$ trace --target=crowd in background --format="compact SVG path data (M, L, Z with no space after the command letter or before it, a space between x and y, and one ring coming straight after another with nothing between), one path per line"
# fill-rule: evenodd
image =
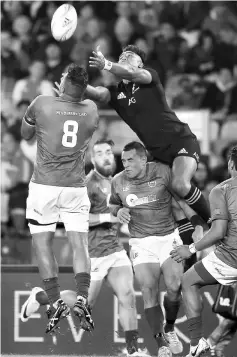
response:
M104 1L95 1L71 2L78 12L78 26L72 38L64 42L57 42L53 40L50 29L50 23L53 13L62 2L50 1L2 1L1 6L1 160L1 199L2 212L1 216L2 236L5 240L10 236L14 236L14 242L21 241L20 247L29 235L25 219L25 205L27 194L27 185L31 176L36 150L35 139L28 142L21 140L20 131L21 120L29 103L38 95L56 95L53 90L54 82L59 82L62 73L72 61L88 69L90 84L95 86L102 85L109 87L116 85L116 78L109 72L88 68L88 60L92 50L98 46L107 59L116 61L124 46L128 44L136 44L145 51L147 57L146 66L157 70L167 95L168 102L174 110L189 110L206 109L210 110L211 126L211 150L208 160L202 160L194 178L195 182L207 197L213 186L228 177L226 157L230 145L237 141L237 2L216 1ZM15 261L26 262L25 249L13 246L17 251ZM9 244L2 247L2 254L8 262L10 248Z

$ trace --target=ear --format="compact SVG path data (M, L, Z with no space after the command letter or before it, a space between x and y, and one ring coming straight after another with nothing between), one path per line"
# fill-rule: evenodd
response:
M144 64L142 63L137 67L139 68L143 68L144 66Z

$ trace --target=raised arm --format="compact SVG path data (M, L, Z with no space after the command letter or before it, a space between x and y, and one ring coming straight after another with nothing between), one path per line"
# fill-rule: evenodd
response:
M150 72L148 70L140 68L127 68L127 66L119 63L115 63L107 60L103 55L101 52L97 52L93 51L93 57L90 57L90 67L94 67L99 69L100 70L107 70L109 71L118 77L131 81L135 83L146 84L148 84L152 82L152 76Z
M92 86L88 84L85 93L85 97L86 99L90 99L96 102L103 103L105 104L109 102L111 98L110 91L106 88L101 86L95 87Z

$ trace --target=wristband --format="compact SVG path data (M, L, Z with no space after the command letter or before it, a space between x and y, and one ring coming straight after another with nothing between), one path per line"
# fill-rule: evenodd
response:
M105 70L106 70L110 71L112 68L112 62L105 59L104 71Z
M100 223L111 222L111 218L110 213L105 213L103 214L99 214L99 219Z
M194 243L193 243L188 246L189 248L190 253L194 254L198 251L197 250Z

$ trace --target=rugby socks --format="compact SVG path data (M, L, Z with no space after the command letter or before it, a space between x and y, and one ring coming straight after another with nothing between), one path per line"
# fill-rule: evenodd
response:
M156 305L156 306L150 308L146 308L145 311L145 315L148 323L152 331L153 335L156 340L159 347L161 347L163 342L163 328L164 316L161 308L160 305Z
M210 211L210 209L208 203L204 197L201 192L197 187L192 184L191 183L191 188L189 192L184 198L189 206L201 217L203 218L205 222L208 222L211 216Z
M176 301L170 301L170 300L167 295L167 292L164 297L164 306L166 314L166 323L164 329L165 333L167 333L174 330L174 326L179 310L181 302L181 300L180 299Z
M127 330L129 331L125 331L125 335L126 345L128 353L129 354L131 354L138 351L138 330Z
M60 299L60 287L58 281L58 277L52 277L54 278L44 279L43 281L44 289L48 297L49 303L52 305L58 300Z
M194 228L190 221L186 218L176 222L178 225L179 234L184 245L189 245L192 243L193 243L192 237L193 231L194 233ZM193 254L190 258L186 259L184 263L184 271L187 271L191 266L195 264L197 260L196 255L197 254Z
M190 341L191 346L197 346L199 342L199 341L202 337L202 320L201 316L196 317L192 318L191 318L187 320L188 324L188 328L191 342Z
M87 301L88 297L88 291L90 286L90 282L91 278L89 273L83 272L81 273L77 273L75 276L76 285L77 295L78 297L82 297L86 299Z

